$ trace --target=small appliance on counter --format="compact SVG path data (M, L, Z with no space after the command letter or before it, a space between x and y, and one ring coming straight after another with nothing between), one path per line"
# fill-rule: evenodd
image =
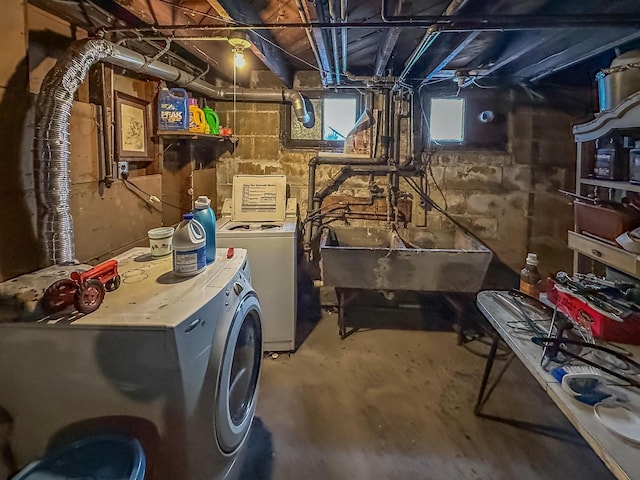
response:
M593 171L593 177L598 179L624 181L628 180L629 170L629 152L625 146L625 142L617 134L613 134L599 139L596 143L596 153ZM629 140L626 143L628 146Z

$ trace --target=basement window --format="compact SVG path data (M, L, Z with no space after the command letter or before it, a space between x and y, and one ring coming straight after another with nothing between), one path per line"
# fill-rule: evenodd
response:
M286 115L283 115L283 142L286 147L293 148L313 148L317 147L330 148L341 148L346 137L356 123L359 106L359 97L352 95L324 95L316 93L315 98L312 93L309 96L315 112L315 126L309 129L304 127L296 118L291 106L287 105L285 109Z
M431 103L429 123L431 139L437 143L462 143L464 138L464 117L465 103L463 98L432 98Z
M344 141L356 122L356 109L357 107L355 98L327 98L323 100L323 115L322 119L323 133L323 140L328 141Z

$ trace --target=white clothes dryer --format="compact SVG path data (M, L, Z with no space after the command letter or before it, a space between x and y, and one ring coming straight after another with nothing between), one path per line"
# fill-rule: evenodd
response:
M250 273L245 250L236 249L230 259L226 249L218 249L215 262L199 275L187 278L173 276L171 256L154 260L144 248L135 248L117 257L122 284L115 292L107 293L103 304L96 312L84 316L76 312L46 317L33 302L47 286L79 268L55 266L0 284L0 297L14 299L22 314L0 309L0 405L13 419L11 445L18 468L43 455L48 448L90 434L116 432L136 437L143 444L148 462L148 480L212 480L236 478L241 468L241 460L255 410L262 353L261 308L250 282Z

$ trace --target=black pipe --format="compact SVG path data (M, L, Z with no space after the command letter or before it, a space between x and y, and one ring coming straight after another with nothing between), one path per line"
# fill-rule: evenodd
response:
M324 187L321 191L315 194L315 187L313 194L313 211L319 211L322 205L323 199L338 189L343 182L351 176L351 171L349 166L344 166L338 174L331 179L329 184ZM311 259L311 246L314 236L314 232L319 232L322 222L321 216L319 214L305 230L305 235L306 239L303 245L304 251L308 253L309 259Z
M404 166L396 165L347 165L343 168L347 169L355 175L367 175L369 174L377 176L382 175L386 175L390 173L394 173L403 176L417 176L422 174L421 170L413 165Z
M389 152L391 139L390 135L391 121L391 91L389 88L385 88L382 90L383 96L383 106L384 116L383 120L381 140L382 152L382 156L385 162L387 162L389 157Z
M317 161L317 157L313 157L308 164L309 168L308 177L309 177L308 184L308 197L307 214L309 215L313 210L313 204L315 188L316 178L316 171L318 163Z
M338 157L315 157L311 160L314 160L317 165L376 165L384 163L384 159L368 158L353 157L343 156Z
M339 53L337 37L337 30L332 28L331 33L331 38L333 54L334 62L334 68L336 80L336 85L340 85L340 72ZM329 12L331 23L336 23L336 16L334 6L334 0L328 0Z
M374 69L374 76L381 76L385 73L386 66L395 48L400 32L400 28L396 27L387 31L386 36L377 53ZM400 0L396 2L395 13L397 16L401 13L403 6L404 0Z
M353 173L352 167L346 164L329 182L324 188L314 195L314 199L320 201L320 203L329 195L337 190L343 182L347 180Z
M313 157L309 162L308 198L307 213L307 219L311 214L311 212L315 211L315 200L314 196L316 179L317 157ZM304 230L303 250L309 257L311 250L311 244L313 223Z
M579 29L618 26L637 26L640 22L640 14L636 13L626 14L585 14L563 15L501 15L469 16L442 16L436 15L415 17L416 19L395 21L393 16L386 22L348 22L336 24L323 22L305 22L252 24L232 25L227 24L211 25L186 24L164 25L130 28L106 28L102 30L111 33L172 31L217 31L278 30L294 28L306 29L306 28L327 30L347 28L358 29L385 29L397 27L423 29L433 25L438 31L455 32L484 31L512 31L557 29L572 28ZM180 36L175 36L171 38L178 41Z

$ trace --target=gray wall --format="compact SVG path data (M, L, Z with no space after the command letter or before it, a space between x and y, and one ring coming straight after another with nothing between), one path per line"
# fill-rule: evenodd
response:
M467 225L498 253L501 259L514 269L520 268L528 251L537 252L541 258L541 273L548 273L561 269L571 270L572 255L566 246L567 232L573 225L572 207L563 195L556 193L559 188L572 189L575 173L575 146L571 133L571 126L589 105L559 108L553 98L534 102L519 92L505 90L499 98L507 105L505 122L508 140L504 149L498 150L438 147L432 159L433 173L447 200L448 212ZM241 140L235 153L222 156L217 167L218 189L218 206L231 195L232 176L236 174L268 174L281 173L287 175L291 195L298 199L302 213L306 212L308 163L315 151L286 149L280 143L280 107L272 104L237 103L237 133ZM414 228L451 229L453 224L435 212L429 212L424 227L419 206L414 201ZM346 195L364 196L368 194L367 177L347 181L338 193ZM221 115L221 123L232 125L232 103L218 102L213 106ZM315 75L306 73L297 77L297 87L304 89L318 87ZM275 83L269 73L254 73L252 86L270 86ZM318 186L326 181L337 171L337 167L323 167L318 168ZM442 206L446 203L429 178L430 194ZM353 221L351 225L360 225L364 221Z

